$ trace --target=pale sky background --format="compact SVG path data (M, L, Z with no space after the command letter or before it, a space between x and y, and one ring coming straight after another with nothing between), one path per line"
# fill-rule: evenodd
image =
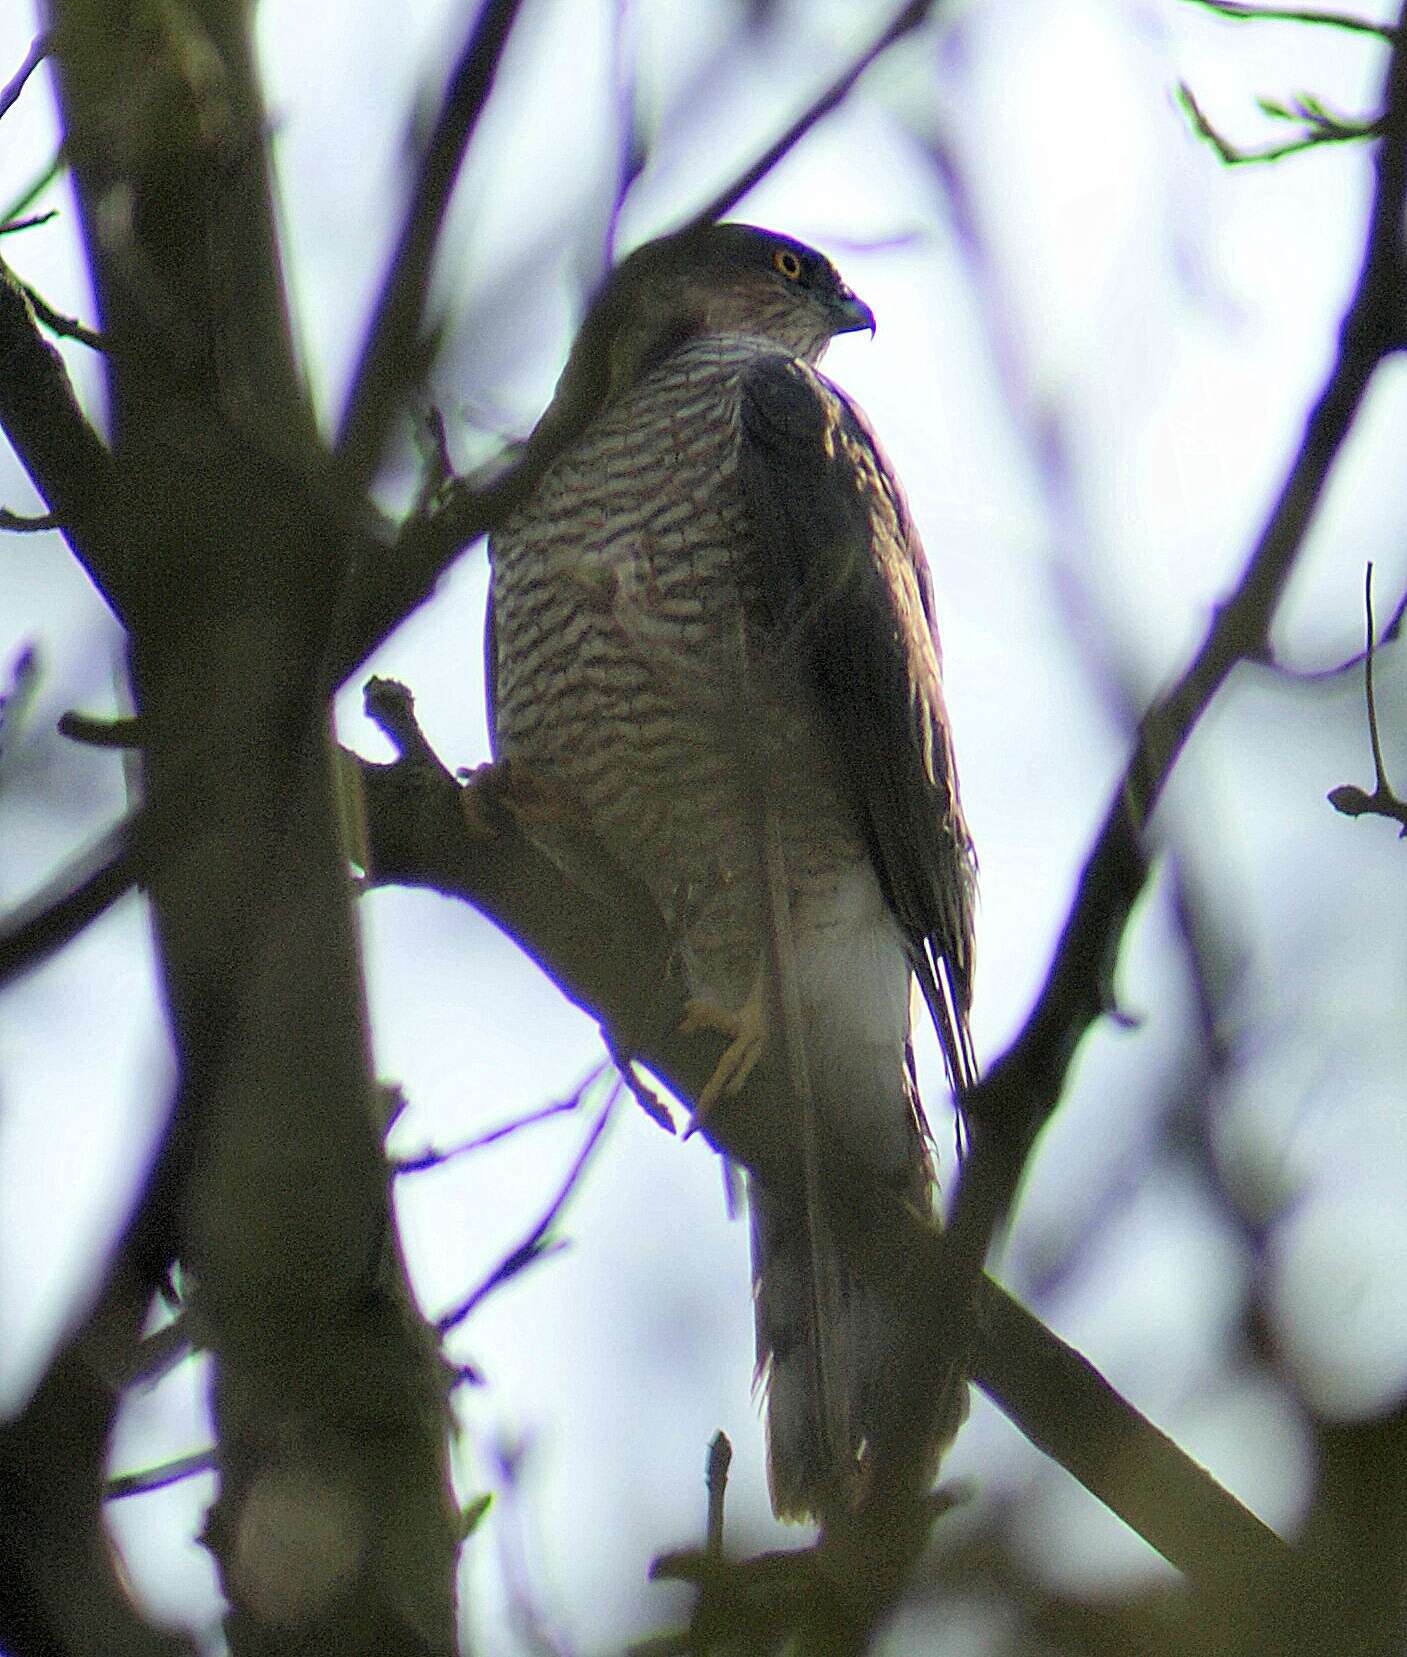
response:
M739 212L825 247L878 316L879 334L839 340L825 366L868 410L909 490L934 569L963 792L983 866L974 1033L984 1059L998 1053L1029 1007L1126 743L1126 713L1177 672L1245 558L1325 370L1359 255L1371 168L1365 150L1331 149L1270 168L1224 169L1190 133L1172 91L1185 78L1222 129L1249 144L1282 135L1254 103L1310 90L1341 111L1373 106L1383 50L1332 31L1221 22L1178 0L968 0L883 62ZM1192 1151L1167 1129L1186 1082L1194 998L1162 877L1138 912L1119 978L1136 1030L1101 1028L1082 1050L1065 1106L1041 1145L1001 1269L1010 1286L1272 1525L1293 1527L1311 1478L1296 1403L1245 1351L1246 1294L1264 1297L1283 1363L1314 1406L1339 1416L1385 1408L1407 1388L1407 935L1401 850L1390 823L1340 819L1323 801L1336 783L1372 784L1359 675L1315 689L1243 672L1192 745L1157 823L1235 976L1226 1016L1236 1056ZM563 1226L573 1247L493 1297L449 1346L488 1382L460 1393L462 1490L495 1487L500 1446L527 1445L522 1479L466 1552L465 1625L483 1652L524 1650L504 1585L525 1585L563 1651L603 1653L671 1621L684 1601L644 1580L650 1555L701 1535L704 1450L720 1426L736 1447L728 1511L737 1546L801 1541L768 1518L752 1369L746 1225L726 1220L717 1160L623 1107ZM120 1221L168 1098L170 1074L142 905L132 898L0 1000L0 1411L18 1409ZM434 383L460 461L485 452L468 422L523 433L543 406L599 264L616 135L611 123L615 7L602 0L528 0L454 212L436 291L450 330ZM263 0L258 16L298 331L325 418L332 420L399 206L407 112L444 74L464 8L430 0ZM449 1144L569 1091L600 1057L594 1030L523 956L469 909L425 894L384 891L362 906L378 1069L409 1095L393 1149ZM623 26L660 142L621 229L626 247L683 219L777 131L893 8L794 0L741 52L735 8L639 0ZM56 535L0 544L0 671L31 641L44 671L27 723L0 762L0 901L14 903L101 832L124 805L119 764L52 735L65 708L112 709L121 648L114 626ZM1361 647L1363 561L1375 558L1380 619L1407 583L1406 386L1397 367L1382 376L1338 474L1275 638L1287 663L1325 667ZM535 1222L589 1125L573 1115L399 1185L400 1212L418 1289L432 1315L459 1298ZM973 1483L968 1523L1009 1502L1027 1563L1065 1588L1111 1591L1167 1568L979 1399L944 1473ZM477 547L374 663L412 684L425 731L451 766L486 758L480 644L485 564ZM199 1479L112 1510L133 1578L152 1607L219 1643L213 1572L192 1539L211 1488ZM206 1442L195 1363L126 1410L113 1465L146 1466ZM60 309L92 317L66 195L61 219L0 249ZM51 91L41 73L0 127L0 208L35 174L55 145ZM1402 648L1380 659L1379 706L1390 771L1407 793ZM894 1633L892 1650L995 1651L980 1616ZM0 81L17 66L36 27L26 0L0 8ZM930 158L937 142L962 176L978 236L964 238ZM1269 1240L1256 1257L1206 1181L1201 1151ZM8 448L0 452L0 505L37 509ZM353 689L339 706L344 739L379 754ZM96 410L99 380L81 346L62 350ZM942 1086L930 1045L927 1093L941 1117Z

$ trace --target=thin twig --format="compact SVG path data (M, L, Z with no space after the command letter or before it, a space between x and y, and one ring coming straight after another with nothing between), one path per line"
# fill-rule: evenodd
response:
M53 309L37 290L27 283L21 282L21 286L39 322L50 332L58 337L73 339L96 351L103 352L106 348L102 335L73 318L65 316Z
M1246 0L1187 0L1192 3L1225 18L1240 21L1280 21L1327 26L1350 32L1374 36L1390 44L1396 40L1397 29L1352 14L1270 6L1250 3Z
M1367 716L1375 775L1375 787L1371 796L1354 785L1344 785L1329 792L1328 801L1342 814L1353 817L1368 814L1381 816L1401 824L1400 837L1407 837L1407 803L1397 797L1388 782L1382 750L1376 710L1373 672L1375 648L1375 628L1372 603L1373 563L1367 563L1365 578L1366 644L1364 655L1365 693Z
M707 1512L706 1549L716 1557L722 1557L724 1534L724 1513L728 1474L733 1454L731 1443L726 1433L719 1429L710 1442L706 1466Z
M1207 116L1187 83L1179 82L1178 97L1196 133L1213 147L1224 164L1230 166L1271 163L1325 144L1364 141L1381 135L1382 121L1356 122L1339 119L1301 103L1291 112L1262 99L1262 109L1278 118L1303 120L1311 129L1300 137L1254 150L1241 149L1220 133Z
M385 435L402 391L417 378L421 365L425 306L434 256L450 201L467 148L490 95L521 0L488 0L474 21L450 77L434 126L425 144L396 249L385 277L352 384L337 439L337 453L349 485L357 490L366 485L379 462Z
M162 1489L193 1476L213 1470L215 1465L215 1451L207 1448L142 1471L109 1477L104 1488L104 1495L107 1500L118 1500Z
M606 1066L602 1065L595 1068L568 1097L552 1102L451 1147L441 1149L429 1148L412 1157L396 1158L392 1171L398 1175L423 1171L438 1167L458 1157L475 1152L517 1134L520 1130L573 1111L579 1107L586 1092L604 1073Z
M60 150L0 212L0 224L10 224L18 220L32 205L59 174L63 165L63 156Z
M1390 794L1385 771L1376 713L1373 673L1374 659L1374 621L1372 599L1373 563L1368 561L1365 573L1365 605L1366 627L1365 664L1365 695L1377 792Z
M63 527L55 514L49 513L34 515L23 515L0 507L0 531L22 534L37 533Z
M925 23L938 0L909 0L862 54L813 101L772 145L723 189L691 222L700 225L710 223L726 215L822 120L843 102L860 78L890 47Z
M1345 660L1324 668L1314 669L1300 669L1287 664L1271 654L1258 664L1279 676L1297 684L1314 685L1330 682L1343 677L1364 665L1370 652L1396 641L1401 635L1407 616L1407 592L1403 593L1397 604L1389 621L1375 641L1370 639L1366 649L1355 653Z
M47 55L47 40L42 34L34 38L24 59L16 73L0 90L0 119L6 114L18 99L30 77Z
M60 520L65 538L104 598L122 621L122 607L113 571L121 565L126 542L131 540L126 510L117 505L120 495L115 462L79 405L61 355L40 329L30 295L0 260L0 356L6 364L0 379L0 423L44 503Z
M436 1327L441 1335L447 1334L465 1320L489 1294L541 1258L563 1246L560 1240L547 1242L547 1236L577 1185L610 1117L619 1089L617 1084L595 1121L562 1186L542 1217L527 1235L460 1304L437 1319Z
M7 220L0 224L0 235L10 235L41 227L58 217L58 209L50 209L43 212Z

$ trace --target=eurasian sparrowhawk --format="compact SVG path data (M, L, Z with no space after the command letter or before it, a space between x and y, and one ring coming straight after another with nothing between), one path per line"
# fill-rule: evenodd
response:
M582 332L540 430L589 417L493 542L489 666L495 751L569 790L608 851L647 885L669 929L694 1012L735 1038L698 1108L740 1083L764 1053L803 1165L837 1144L874 1185L928 1211L935 1177L908 1047L912 982L925 994L956 1090L974 1079L966 1023L971 981L974 862L958 798L926 561L902 490L863 414L815 367L833 334L874 326L872 316L825 257L790 238L741 224L715 224L648 243L618 267ZM767 1384L770 1492L781 1516L828 1515L861 1499L868 1467L900 1408L893 1309L838 1248L822 1204L754 1185L750 1191L758 1363ZM827 1168L808 1166L802 1190L827 1181ZM931 1460L950 1421L931 1426Z

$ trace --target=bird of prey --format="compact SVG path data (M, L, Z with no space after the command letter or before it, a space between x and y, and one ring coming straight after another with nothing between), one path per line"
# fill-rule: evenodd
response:
M494 751L571 794L595 837L648 888L667 925L694 1022L716 1025L730 1044L696 1109L739 1089L760 1058L774 1087L777 1131L793 1136L802 1194L750 1189L758 1373L767 1390L769 1491L780 1517L832 1517L863 1501L871 1468L905 1403L896 1373L898 1311L840 1248L833 1222L837 1166L929 1214L936 1175L914 1081L909 1023L915 981L932 1013L958 1100L975 1077L966 1023L972 974L974 859L958 796L927 564L903 491L863 413L816 366L833 335L875 326L873 316L824 255L786 236L739 223L715 223L646 243L614 272L579 336L537 435L566 443L529 497L493 537L488 664ZM928 1425L927 1478L955 1420Z

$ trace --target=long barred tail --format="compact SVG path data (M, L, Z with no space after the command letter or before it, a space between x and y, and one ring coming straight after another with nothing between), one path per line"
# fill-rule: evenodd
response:
M800 1203L773 1198L753 1181L749 1196L758 1383L765 1389L769 1487L774 1512L783 1519L806 1520L845 1500L860 1476L851 1427L852 1347L850 1305L855 1293L828 1238L813 1235Z
M911 1379L903 1374L903 1309L883 1286L858 1280L821 1221L809 1225L797 1202L778 1199L753 1183L750 1192L752 1264L759 1380L766 1394L769 1488L775 1513L785 1520L822 1519L854 1507L868 1492L870 1469L878 1446L910 1434L902 1413L915 1407ZM911 1474L926 1485L934 1477L941 1454L966 1413L966 1387L955 1375L951 1398L938 1417L922 1429L923 1447Z
M751 1187L753 1275L759 1376L766 1387L771 1495L779 1517L837 1519L869 1498L906 1500L926 1492L966 1403L966 1389L955 1354L942 1351L941 1332L919 1327L921 1300L909 1251L884 1245L891 1235L884 1195L926 1216L930 1212L936 1177L914 1079L909 1041L912 953L869 865L858 865L793 905L771 811L762 816L779 1028L774 1046L785 1059L792 1099L777 1101L778 1130L792 1123L800 1178L794 1192ZM869 1246L857 1249L851 1234L855 1226L875 1226ZM955 1002L947 1035L954 1039L964 1008Z

